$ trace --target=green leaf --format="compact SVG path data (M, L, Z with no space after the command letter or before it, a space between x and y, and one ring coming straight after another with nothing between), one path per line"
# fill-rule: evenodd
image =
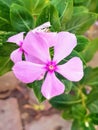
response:
M43 81L44 80L39 80L41 81L36 81L30 84L28 84L29 87L33 89L35 94L37 98L40 103L44 101L45 99L42 94L41 92L41 88Z
M75 50L73 50L71 54L63 60L67 61L72 58L74 57L78 57L82 60L85 65L86 63L84 59L81 54L82 53L80 53Z
M85 50L84 50L82 54L81 52L81 54L87 63L88 62L93 58L93 57L96 52L97 52L98 48L98 38L97 38L93 40L87 45L87 46Z
M78 5L83 5L88 6L90 4L91 0L74 0L74 4L80 6Z
M0 31L0 43L2 46L4 42L5 43L8 39L9 37L15 34L16 34L16 32L12 32Z
M10 57L4 57L0 56L0 76L11 70L11 69L13 65L12 61L8 58Z
M52 105L53 106L57 108L58 109L62 109L63 107L63 109L67 106L79 103L81 102L81 99L75 96L76 95L67 94L64 94L60 95L51 99L50 102Z
M12 43L8 43L6 42L8 38L14 34L16 33L14 32L3 32L5 31L1 32L0 30L0 56L2 56L2 58L5 57L11 56L9 55L11 54L13 50L17 49L18 46L16 44Z
M98 67L94 68L89 67L85 68L84 72L84 76L81 82L81 84L87 85L90 86L97 86L98 84Z
M86 0L74 0L74 3L79 4L86 2Z
M33 10L35 5L37 1L38 0L34 1L36 0L18 0L22 3L20 4L29 11L32 12L32 8Z
M86 37L81 35L77 35L77 46L75 48L76 51L80 52L84 50L87 45L88 45L89 41Z
M61 27L59 18L58 13L56 9L52 4L48 4L42 11L39 16L36 22L36 26L38 26L48 21L50 21L51 25L52 25L51 28L55 31L60 31Z
M87 8L84 6L75 6L77 7L74 6L73 10L73 14L76 15L82 13L80 12L84 13L88 12L88 8Z
M13 30L11 25L10 22L6 19L2 17L0 17L0 30L5 31L12 31Z
M78 119L83 120L86 114L86 110L85 107L84 107L80 104L75 104L77 105L73 105L72 108L72 114L74 119Z
M4 0L0 0L0 30L7 31L11 30L10 27L11 29L10 20L9 11L9 7Z
M27 9L21 6L16 4L12 4L10 12L11 23L14 29L17 31L22 32L20 31L24 32L22 31L28 31L33 28L33 19L32 15L27 11L29 10L25 10Z
M78 14L73 14L72 19L71 17L70 21L67 22L65 28L65 30L70 32L78 34L82 34L96 21L97 17L97 15L93 13L89 13L88 11L88 13L84 13L84 11L82 14L82 12Z
M93 102L97 103L98 99L98 88L97 87L93 87L92 92L91 90L90 95L89 93L86 101L87 106L90 106L90 104L92 104ZM96 106L94 104L93 105ZM89 108L90 108L91 107L89 107ZM95 110L95 109L94 108L94 110Z
M61 23L62 29L63 31L66 23L66 22L70 20L72 16L73 12L73 0L67 0L66 3L66 4L65 8L61 16Z
M2 2L5 6L6 4L6 7L10 8L10 6L14 3L21 4L21 0L0 0L0 5Z
M64 111L62 112L62 116L65 120L69 120L73 118L71 107L66 107Z
M10 10L8 5L5 0L0 0L0 17L1 17L5 18L8 22L10 18L9 14Z
M80 120L78 121L79 120L74 120L72 126L71 130L95 130L95 129L92 123L90 122L85 122L87 121L84 122Z
M96 101L95 97L92 102L89 104L88 103L88 108L91 113L98 113L98 98ZM97 91L97 95L95 95L96 97L98 94L98 93ZM94 97L94 93L93 95ZM95 102L94 100L95 98ZM92 98L93 98L93 97L92 96Z
M62 15L66 6L66 0L57 0L59 1L55 0L51 0L51 2L57 9L59 13L59 16L63 16Z
M13 43L2 43L4 44L0 46L0 56L5 57L3 56L7 57L5 56L10 56L10 55L12 52L13 51L16 49L17 49L17 45Z
M94 114L90 114L89 116L94 124L97 125L98 125L98 113L92 113Z
M43 8L49 3L49 0L32 0L34 6L32 8L32 13L33 15L39 15ZM28 0L27 0L28 1ZM33 8L34 7L34 8Z
M68 94L71 90L73 86L73 83L72 82L65 79L61 79L61 80L65 86L65 93Z
M45 1L47 0L22 0L24 1L20 0L19 0L24 7L30 12L34 15L39 15L39 14L47 2Z

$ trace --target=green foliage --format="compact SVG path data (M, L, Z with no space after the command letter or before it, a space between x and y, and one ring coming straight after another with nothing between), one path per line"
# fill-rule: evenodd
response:
M45 99L42 94L41 92L41 88L43 81L44 80L38 80L40 81L36 81L31 84L28 84L29 87L32 88L39 102L41 102L45 100Z
M73 0L57 0L59 1L55 0L53 0L51 1L53 5L57 8L60 18L62 27L62 30L64 30L65 23L69 20L70 20L71 16L72 18L73 8Z
M81 99L75 95L73 94L74 95L70 94L62 94L62 95L55 97L50 100L50 102L52 105L53 106L57 108L58 109L63 109L70 105L81 103Z
M62 29L63 31L66 23L66 22L70 20L72 16L73 12L73 0L67 0L66 3L65 8L61 16L61 21Z
M4 74L9 71L11 71L11 69L13 65L12 61L10 59L8 55L8 57L4 57L0 56L0 76Z
M95 129L92 123L87 121L83 122L83 121L74 120L72 126L71 130L95 130Z
M98 67L94 68L88 67L86 67L84 71L84 76L81 82L81 83L85 85L92 86L98 85Z
M88 62L92 59L94 55L98 50L98 38L95 39L91 41L90 42L86 47L86 48L81 54L85 60L87 62Z
M19 31L20 33L20 31L25 32L23 31L28 31L33 28L33 18L31 14L23 7L19 5L15 4L14 3L11 7L10 14L11 21L13 28L14 26L15 31Z
M92 120L92 122L96 125L98 125L98 113L92 113L94 114L90 114L89 116Z
M55 31L60 31L61 27L59 18L58 13L56 9L52 4L49 4L46 6L45 7L40 14L36 22L36 26L43 24L41 23L46 23L44 22L50 21L52 26L50 27Z
M92 113L92 115L95 115L97 113L98 114L98 99L92 97L92 95L94 96L97 97L96 95L98 95L98 92L96 93L93 92L93 94L90 94L90 98L91 99L88 105L88 109L89 109L89 111ZM95 102L94 99L95 99ZM92 119L92 116L91 116ZM91 98L92 98L92 99ZM92 99L93 99L93 100Z
M75 50L79 52L83 51L88 44L89 44L89 40L85 37L82 35L77 35L77 47L76 45Z
M65 28L66 31L70 31L70 32L78 34L82 34L88 29L89 29L90 26L94 23L97 18L97 15L93 13L88 13L90 12L86 13L83 12L84 13L82 13L82 12L77 14L73 14L73 15L69 22L66 23Z

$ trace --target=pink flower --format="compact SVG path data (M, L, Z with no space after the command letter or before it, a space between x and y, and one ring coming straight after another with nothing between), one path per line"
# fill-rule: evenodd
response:
M20 32L22 33L19 33L15 35L10 37L7 41L8 42L16 43L19 47L19 48L12 52L10 57L11 59L14 63L18 62L22 60L22 56L24 53L26 60L31 60L31 59L28 55L24 50L23 47L22 48L24 41L23 43L24 39L24 32ZM46 29L51 26L50 23L51 22L47 22L43 24L36 28L32 30L33 34L35 32L44 32L45 30Z
M82 61L77 57L71 58L67 63L60 65L59 66L59 62L69 55L77 44L77 41L75 35L71 33L67 32L62 32L58 33L53 37L49 34L49 37L46 38L46 35L44 38L45 32L44 35L42 33L35 33L29 32L25 38L24 40L23 49L32 57L36 57L34 58L41 62L37 62L34 60L33 62L25 61L18 62L14 65L13 70L17 78L25 83L30 83L38 79L38 78L41 75L46 73L46 76L44 81L42 85L41 91L44 97L45 97L48 99L61 94L64 92L65 88L64 84L56 77L55 72L57 72L67 79L71 81L76 81L74 82L81 80L83 76L83 68ZM51 39L53 43L53 39L54 37L54 55L53 59L50 58L49 47L49 46ZM46 34L47 35L48 37L48 34ZM43 35L43 37L41 36Z
M23 48L22 48L24 36L24 32L22 32L20 33L10 37L7 42L9 42L16 43L19 47L19 48L12 52L10 57L11 59L14 63L18 62L22 60L22 55L24 52Z

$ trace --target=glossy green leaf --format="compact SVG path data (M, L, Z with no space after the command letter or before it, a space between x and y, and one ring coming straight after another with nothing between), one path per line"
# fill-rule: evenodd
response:
M57 109L61 109L66 107L67 106L79 103L81 102L81 99L75 96L76 95L67 94L63 94L61 95L60 95L51 99L50 102L52 105L53 106L57 108Z
M84 13L87 13L89 11L88 8L87 8L84 6L74 6L73 10L73 14L76 15L82 13L80 12Z
M41 92L41 88L43 81L44 80L39 80L41 81L36 81L30 84L28 84L29 87L33 89L36 96L39 102L41 102L45 100L45 99L42 94Z
M84 36L80 35L77 35L77 47L76 45L75 50L79 52L84 50L87 45L89 44L89 40Z
M93 57L96 52L97 52L98 48L98 38L95 39L90 42L90 44L88 44L88 45L84 51L82 54L81 52L81 54L87 63L88 62L93 58Z
M61 23L62 29L63 31L66 23L66 22L70 20L72 16L73 12L73 0L67 0L66 3L65 8L61 16ZM62 7L62 6L61 5L61 7Z
M78 3L77 4L86 2L86 0L74 0L74 3Z
M66 120L71 120L73 117L71 107L65 107L64 111L62 113L62 117Z
M88 11L88 13L84 13L84 11L82 14L82 12L78 14L75 14L74 16L74 13L72 17L69 22L67 22L65 26L65 30L73 33L82 34L96 21L97 17L97 15L93 13L89 13Z
M10 6L14 3L20 4L22 0L0 0L0 4L2 2L4 4L8 7L10 8Z
M44 7L46 3L47 5L48 0L47 1L45 0L19 0L22 5L30 12L34 15L39 15L39 14Z
M0 1L0 30L7 31L9 31L11 27L10 22L9 11L9 7L6 3L5 1L1 0Z
M0 17L0 30L3 31L12 31L13 30L11 25L9 21L6 19L2 17Z
M11 69L13 65L13 64L9 57L4 57L0 56L0 76L11 70Z
M83 122L82 120L74 120L72 126L71 130L95 130L94 125L90 122L85 122L87 121Z
M73 50L71 54L63 60L69 61L68 60L74 57L78 57L82 60L84 64L86 64L85 60L80 53L75 50Z
M82 104L75 104L77 105L73 105L72 108L72 114L74 118L74 119L78 119L83 120L83 118L84 118L86 114L86 110L85 107L82 106Z
M55 0L51 0L51 2L57 9L59 13L59 16L63 16L62 15L65 9L66 5L66 2L69 0L57 0L59 1Z
M27 11L29 10L25 10L27 9L21 6L16 4L12 4L10 12L11 23L14 29L17 31L22 32L20 31L24 32L22 31L28 31L33 28L33 19L32 15Z
M16 32L12 32L0 31L0 42L2 46L4 42L5 43L8 39L9 37L15 34L16 34Z
M16 49L17 49L18 46L16 44L12 43L4 43L4 44L0 46L0 56L4 57L9 56L10 56L11 53Z
M90 4L91 0L74 0L74 4L77 5L83 5L88 6Z
M42 11L39 16L36 22L36 26L38 26L48 21L50 21L51 25L52 25L51 28L55 31L60 31L61 28L60 23L60 22L57 10L56 9L52 4L48 4Z
M93 87L92 91L90 92L90 94L88 94L88 97L86 101L87 106L90 106L90 104L94 103L95 104L95 103L98 103L97 101L98 101L98 90L97 87ZM94 103L94 102L96 102ZM93 109L92 109L93 110Z
M94 68L89 67L85 68L84 72L84 76L81 82L81 84L87 85L90 86L97 86L98 84L98 67Z
M88 103L88 108L91 113L98 113L98 97L97 99L93 98L92 96L92 99L96 99L95 100L93 100L89 105ZM97 94L98 96L98 91ZM94 94L93 95L94 97ZM96 96L96 95L95 94L95 96Z
M39 15L43 8L49 3L49 0L32 0L34 6L32 7L32 13L33 15ZM33 8L34 7L34 8Z
M65 86L65 93L68 94L71 90L73 86L73 83L70 81L63 79L61 80Z
M10 11L8 3L7 4L6 0L0 0L0 17L5 18L8 22L10 18L9 11L10 13Z
M98 125L98 113L92 113L94 114L90 114L89 116L94 124L97 125Z

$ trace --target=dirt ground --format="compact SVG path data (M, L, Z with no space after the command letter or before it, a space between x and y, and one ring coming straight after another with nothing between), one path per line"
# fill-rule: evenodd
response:
M39 104L32 90L28 88L27 88L25 84L19 82L14 76L12 72L10 72L1 77L0 78L0 130L70 130L71 126L71 122L66 121L61 118L60 116L60 112L51 107L51 105L46 101L41 104ZM90 28L90 29L86 34L90 39L94 38L98 36L98 26L95 24L94 26ZM98 52L97 52L94 57L92 61L88 64L94 67L97 66L98 66ZM95 129L97 130L97 128Z

